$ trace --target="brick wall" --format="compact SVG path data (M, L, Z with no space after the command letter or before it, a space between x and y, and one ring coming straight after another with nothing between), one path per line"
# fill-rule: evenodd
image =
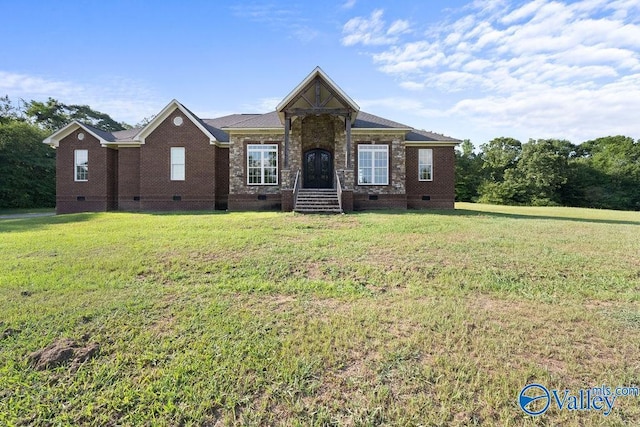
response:
M454 147L422 147L424 148L433 148L433 181L419 181L418 176L418 147L407 147L406 152L406 172L407 206L411 209L423 209L436 208L453 209L455 197L455 158Z
M118 151L114 149L106 149L106 176L107 180L106 184L107 188L107 210L116 210L118 207Z
M56 154L56 213L69 213L91 211L105 211L113 206L114 193L113 180L108 178L108 172L114 170L114 150L102 147L97 139L82 129L78 129L60 141ZM74 153L76 149L88 149L88 182L75 182L75 170ZM79 133L84 134L84 139L78 140Z
M140 210L140 148L134 147L118 148L118 209L126 211L135 211Z
M216 147L216 170L215 175L216 179L215 192L215 208L224 210L228 208L229 184L229 148Z
M361 193L353 193L353 209L357 211L362 210L389 209L407 209L407 198L405 194L383 194Z
M271 210L282 210L282 197L280 193L267 193L245 194L229 194L228 209L231 211L248 211Z
M140 147L140 184L141 210L164 210L215 209L216 173L216 147L210 144L208 137L194 124L177 109L176 109L146 137L145 144ZM170 147L185 147L185 181L172 181L170 173ZM183 117L183 123L179 126L174 125L173 121L176 116Z

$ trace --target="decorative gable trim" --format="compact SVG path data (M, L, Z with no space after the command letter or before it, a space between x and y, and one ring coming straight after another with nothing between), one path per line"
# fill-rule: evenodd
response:
M277 105L276 110L282 123L284 123L285 117L284 110L315 78L320 77L329 87L335 93L347 104L348 108L354 111L352 122L355 118L361 108L318 66L300 83Z

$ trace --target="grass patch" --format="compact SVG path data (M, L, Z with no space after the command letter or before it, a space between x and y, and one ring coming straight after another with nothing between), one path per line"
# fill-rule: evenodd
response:
M311 216L277 213L204 213L154 214L98 213L0 221L0 425L454 425L629 425L640 423L638 397L619 398L612 413L551 410L537 419L525 415L516 404L520 388L534 380L551 388L576 390L599 385L640 385L640 255L640 213L566 208L531 208L460 204L455 212L381 212L334 216ZM97 356L83 363L35 371L27 356L61 338L100 345Z
M23 208L21 209L0 209L0 216L11 215L39 214L51 213L51 214L55 213L55 208Z

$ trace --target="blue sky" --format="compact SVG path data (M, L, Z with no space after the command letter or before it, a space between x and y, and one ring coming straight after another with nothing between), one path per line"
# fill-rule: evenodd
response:
M204 119L237 112L269 112L318 64L363 110L419 128L471 140L476 146L498 136L512 136L524 142L531 138L565 138L577 143L596 137L621 134L640 139L640 0L518 1L495 0L447 1L260 1L232 2L210 1L53 1L31 2L0 0L2 52L0 56L0 93L15 100L56 98L66 103L87 104L131 125L159 111L174 97Z

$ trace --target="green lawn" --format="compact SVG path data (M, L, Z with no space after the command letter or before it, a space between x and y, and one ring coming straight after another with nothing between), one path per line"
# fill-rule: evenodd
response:
M8 215L20 215L41 214L47 214L51 213L51 214L55 213L55 208L25 208L23 209L0 209L0 217Z
M428 212L375 212L333 216L306 216L284 213L193 213L159 214L99 213L37 218L0 220L0 425L570 425L640 425L640 397L619 397L609 417L597 411L550 410L537 418L525 415L516 403L520 389L535 381L552 389L575 391L592 386L640 386L640 213L568 208L521 208L458 203L456 211ZM62 338L100 345L97 356L83 363L35 371L27 356Z

